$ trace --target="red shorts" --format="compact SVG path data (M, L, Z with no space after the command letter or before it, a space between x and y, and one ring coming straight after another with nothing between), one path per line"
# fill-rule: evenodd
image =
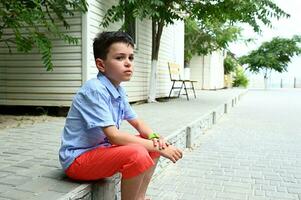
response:
M118 172L122 173L122 178L128 179L136 176L142 173L155 164L154 161L155 158L159 158L160 154L156 152L148 152L144 146L137 144L128 144L130 145L118 146L115 145L110 147L100 147L84 153L75 159L66 171L67 176L73 179L78 180L82 180L87 181L96 180L112 176L113 175Z

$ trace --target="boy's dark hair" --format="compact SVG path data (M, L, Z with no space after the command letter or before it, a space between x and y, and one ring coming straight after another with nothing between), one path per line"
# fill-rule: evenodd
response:
M125 32L118 31L114 32L102 32L98 34L93 43L93 49L95 61L98 58L102 59L106 59L107 54L109 50L109 48L113 43L120 42L125 43L134 47L134 44L133 39Z

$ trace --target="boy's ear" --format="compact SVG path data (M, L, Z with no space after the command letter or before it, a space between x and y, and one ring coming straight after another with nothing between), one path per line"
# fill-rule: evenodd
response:
M102 59L98 58L95 60L97 69L101 72L104 73L105 71L104 63Z

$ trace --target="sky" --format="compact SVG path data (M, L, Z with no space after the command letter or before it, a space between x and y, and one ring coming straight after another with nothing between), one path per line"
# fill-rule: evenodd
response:
M260 35L254 33L251 28L245 27L243 34L246 37L256 38L256 42L246 45L242 43L236 43L230 45L230 50L238 56L244 55L260 46L261 43L265 41L270 41L272 38L277 36L286 38L290 38L294 35L301 35L301 13L300 9L301 5L301 0L273 0L277 5L286 12L292 16L289 18L281 18L280 20L274 19L272 20L273 24L273 28L262 27L262 34ZM293 58L291 63L288 64L288 72L281 75L274 72L275 76L292 76L301 77L301 55Z

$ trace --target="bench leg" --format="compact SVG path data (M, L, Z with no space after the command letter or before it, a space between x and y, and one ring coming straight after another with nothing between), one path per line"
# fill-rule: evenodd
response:
M188 101L189 99L187 89L185 82L183 82L185 92L187 99Z
M181 92L184 82L182 82L178 95L178 99L180 96Z
M170 98L171 94L172 91L175 83L175 81L173 81L172 87L171 87L168 98Z
M196 97L196 95L194 85L192 81L191 83L192 88L194 95L195 99Z

